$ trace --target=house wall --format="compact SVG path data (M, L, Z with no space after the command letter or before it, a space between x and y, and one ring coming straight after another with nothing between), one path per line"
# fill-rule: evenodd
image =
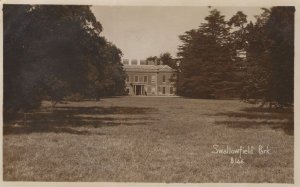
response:
M156 72L158 71L152 72L132 71L127 70L126 73L127 73L126 88L128 90L128 94L130 95L134 95L134 92L133 85L143 85L144 89L144 91L143 95L155 96L156 95L175 95L175 89L173 85L170 81L171 75L172 77L172 72ZM147 81L145 82L144 80L144 76L146 76ZM136 80L135 76L138 76L138 80ZM163 76L165 76L165 81L163 81Z
M171 72L159 72L158 75L157 87L158 87L157 91L158 91L157 95L175 95L175 89L173 84L170 80L171 77L173 73ZM165 76L165 80L163 82L163 76ZM173 92L171 92L171 89L173 89Z
M127 88L129 89L129 95L134 95L133 85L144 85L144 89L145 89L147 95L156 95L156 73L148 72L128 72L127 70L126 74L127 73L129 80L126 81ZM147 81L145 83L144 79L145 75L147 77ZM135 79L136 76L138 76L138 80ZM154 83L152 80L152 75L154 79Z

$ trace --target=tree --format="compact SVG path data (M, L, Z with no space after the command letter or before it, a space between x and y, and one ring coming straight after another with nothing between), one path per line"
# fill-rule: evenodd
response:
M159 65L167 65L174 69L177 69L178 67L176 63L177 63L175 59L173 59L173 58L169 52L164 52L166 53L162 53L158 56L160 57L154 56L150 56L146 58L146 61L149 62L156 62L158 66Z
M267 94L267 88L269 84L269 76L270 64L269 55L265 55L268 53L267 37L263 28L269 16L270 11L266 8L261 15L256 17L257 21L254 25L251 21L246 27L247 31L247 39L248 45L246 49L247 53L246 69L246 73L244 77L244 84L242 93L241 98L246 101L255 100L254 104L260 99L264 98Z
M247 29L249 30L248 38L249 44L247 51L249 58L247 56L247 76L245 80L244 92L243 99L248 101L255 98L255 103L261 102L263 107L264 103L269 103L271 108L273 103L274 104L279 107L289 106L293 104L294 92L294 19L295 7L273 7L270 10L265 8L263 14L258 17L255 24L249 24Z
M22 108L26 110L39 106L40 95L30 93L33 86L29 85L22 84L22 79L20 75L20 69L17 67L20 67L23 60L22 58L24 55L24 47L25 40L22 36L26 31L30 22L28 13L32 7L28 5L20 6L17 5L13 6L8 5L4 5L3 10L3 25L4 33L3 31L4 46L3 50L4 60L3 69L4 67L3 75L4 73L4 114L10 113L13 114L15 110ZM24 100L24 95L28 96L26 100ZM23 25L19 26L21 22ZM4 115L4 118L8 115Z
M176 60L172 58L171 54L167 52L165 53L160 54L159 59L162 63L162 64L167 65L172 68L175 69L177 69L178 68Z
M236 77L233 71L234 65L232 59L232 54L230 46L230 28L225 20L224 16L217 10L210 11L210 15L205 18L206 23L202 23L198 29L187 31L184 35L178 36L183 43L179 48L178 56L181 57L181 64L180 68L181 72L178 78L177 90L178 94L189 97L206 98L216 98L231 97L234 95L236 88Z
M3 13L4 19L4 111L7 112L27 111L38 107L43 99L50 99L54 105L70 94L79 93L89 97L87 91L93 80L91 74L99 78L96 80L102 83L112 75L104 71L115 71L120 72L120 77L114 77L114 83L123 79L122 74L123 70L120 61L121 51L111 43L107 42L105 38L100 36L102 29L102 25L98 22L88 6L43 5L4 5ZM109 94L116 94L117 88L109 88ZM98 71L92 71L95 66ZM122 84L119 84L119 89L122 89Z
M146 60L147 64L152 63L158 65L159 63L159 58L156 56L150 56L146 58Z
M96 98L97 101L102 97L106 96L123 95L125 94L125 83L126 75L123 69L121 61L122 51L114 45L108 42L104 47L100 55L102 60L90 67L90 83L88 91L90 96ZM106 64L100 63L103 60Z
M284 106L293 104L294 100L294 24L295 18L294 20L295 7L273 7L271 10L271 14L269 19L267 23L266 22L267 36L271 39L270 46L270 58L272 66L271 73L271 88L270 92L273 93L271 99L277 102L279 106Z
M246 28L247 24L247 15L245 15L242 11L238 11L235 15L234 14L228 22L228 24L231 28L230 38L230 42L231 46L230 47L232 51L232 54L235 59L233 60L238 60L238 52L241 51L245 51L247 46L246 36L247 32Z

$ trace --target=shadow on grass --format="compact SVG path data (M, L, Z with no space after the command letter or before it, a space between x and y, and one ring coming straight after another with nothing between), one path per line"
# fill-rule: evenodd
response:
M216 121L215 123L219 125L225 125L232 128L251 128L268 127L272 129L279 129L283 130L286 134L290 135L294 135L294 113L292 108L286 109L275 109L263 108L254 107L250 108L245 108L238 112L230 112L218 113L214 115L220 116L224 116L229 117L228 120Z
M97 128L105 126L132 125L147 125L151 123L155 120L146 116L147 117L139 116L141 115L150 113L154 112L154 108L136 107L79 107L63 106L65 107L56 107L52 112L50 108L42 108L39 112L31 113L26 115L26 121L24 117L15 120L8 124L5 124L3 129L4 134L27 134L37 132L43 132L68 133L72 134L85 135L94 134L92 129L86 130L77 130L76 127L80 127Z

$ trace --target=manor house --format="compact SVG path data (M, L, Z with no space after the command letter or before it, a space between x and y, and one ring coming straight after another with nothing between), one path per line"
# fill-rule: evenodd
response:
M139 61L135 59L131 60L127 59L123 59L123 64L124 69L127 74L126 83L126 92L130 95L134 95L157 96L171 96L175 95L175 91L174 84L171 79L172 79L175 72L172 68L167 65L160 64L156 61L151 61L141 60Z

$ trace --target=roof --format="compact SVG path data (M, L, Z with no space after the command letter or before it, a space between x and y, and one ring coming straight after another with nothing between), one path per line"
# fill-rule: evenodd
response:
M140 71L155 72L159 71L170 72L175 71L172 68L167 65L125 65L123 66L126 72L127 71Z

